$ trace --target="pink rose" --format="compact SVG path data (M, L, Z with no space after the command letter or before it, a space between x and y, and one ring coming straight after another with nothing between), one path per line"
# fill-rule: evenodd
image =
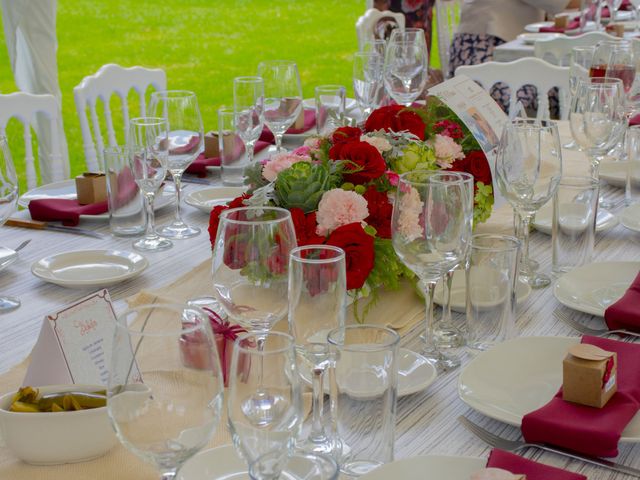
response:
M318 225L316 234L325 236L329 234L337 228L341 226L353 223L362 223L369 215L367 201L364 197L352 191L348 191L339 188L328 191L324 193L319 203L316 218Z
M307 155L300 155L293 153L281 153L273 156L265 163L262 170L262 174L265 179L271 182L277 178L278 173L290 167L294 164L302 161L307 162L311 162L311 158Z

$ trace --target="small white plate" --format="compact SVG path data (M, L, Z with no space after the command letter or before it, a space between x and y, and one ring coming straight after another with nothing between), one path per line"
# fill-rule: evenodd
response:
M623 210L619 215L620 221L624 227L636 232L640 232L640 204L632 204Z
M524 33L520 34L517 38L525 44L530 45L534 44L538 41L545 41L564 36L560 33L537 33Z
M397 365L398 363L398 397L401 397L419 392L424 390L432 384L437 379L437 371L434 366L430 363L421 355L408 349L400 348L398 352ZM303 362L299 369L300 374L304 382L311 386L311 379L310 372L305 368ZM329 393L329 385L325 382L324 389L327 394Z
M566 273L555 282L553 289L554 295L559 302L572 309L592 315L603 317L607 307L614 303L622 297L640 270L640 262L600 262L578 267Z
M185 198L185 203L205 213L210 213L215 206L225 204L237 197L241 196L246 191L245 187L215 187L213 188L207 188L191 192Z
M0 272L15 262L18 258L18 252L8 248L0 246Z
M451 309L456 312L462 313L466 313L466 280L464 271L460 270L455 270L452 282L451 303ZM528 298L531 292L531 288L526 282L518 281L516 285L516 299L517 303L521 303ZM434 302L439 305L443 305L444 301L444 290L442 280L437 284L434 296Z
M481 458L454 456L446 456L428 455L402 459L383 465L359 478L363 480L388 480L393 478L405 480L445 479L448 480L468 480L473 473L484 468L488 460Z
M524 31L532 33L557 33L555 32L539 32L540 28L544 27L546 28L554 26L555 23L552 21L546 21L544 22L538 22L529 24L524 27ZM584 31L586 32L595 30L596 28L595 22L591 21L588 21L585 26ZM567 30L563 33L568 34L574 34L579 33L579 29L574 29L572 30Z
M18 203L21 207L27 208L30 201L36 199L76 199L77 197L75 184L75 180L71 179L39 186L25 193L19 198ZM175 199L175 191L172 183L162 187L154 202L154 210L159 210L174 203ZM109 216L108 212L96 215L80 215L81 220L92 220L109 221Z
M624 161L620 161L616 162L604 162L600 164L599 176L601 180L605 180L608 184L616 187L625 188L627 178L628 162ZM640 177L634 177L633 180L635 185L640 185Z
M462 401L478 412L513 426L520 427L523 415L538 409L548 403L557 392L562 384L562 362L569 347L579 342L580 337L521 337L497 345L489 350L479 354L464 367L458 378L458 394ZM625 442L640 442L640 414L636 414L623 432L621 440Z
M533 223L533 227L540 232L550 235L552 231L552 213L553 209L552 204L548 203L540 209L536 214ZM605 210L598 210L596 222L596 231L599 232L606 231L611 229L618 225L619 221L617 216Z
M116 250L83 250L63 253L44 258L32 264L31 270L34 275L47 282L70 288L103 287L124 281L138 275L147 268L148 262L146 258L138 253Z

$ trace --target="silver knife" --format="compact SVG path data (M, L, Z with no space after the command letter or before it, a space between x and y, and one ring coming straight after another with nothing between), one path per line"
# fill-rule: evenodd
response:
M9 218L5 223L6 226L43 230L50 230L87 236L100 239L104 239L104 235L87 229L57 225L52 225L46 222L25 219Z
M545 444L531 443L505 439L494 434L486 430L463 416L459 416L458 421L467 429L486 443L494 447L511 452L515 452L521 450L531 447L540 449L578 460L632 476L636 478L640 478L640 470L635 468L620 464L604 459L581 454L550 446Z

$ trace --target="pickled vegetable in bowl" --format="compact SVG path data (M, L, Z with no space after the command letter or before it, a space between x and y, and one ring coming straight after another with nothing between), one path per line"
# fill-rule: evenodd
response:
M23 413L52 412L74 411L94 408L98 408L106 406L106 390L101 390L90 392L71 391L65 392L56 392L43 394L36 388L27 386L20 388L13 398L8 411Z

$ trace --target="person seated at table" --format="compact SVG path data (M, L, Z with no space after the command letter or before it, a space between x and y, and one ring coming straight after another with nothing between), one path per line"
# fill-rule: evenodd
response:
M579 7L579 0L465 0L462 6L459 26L450 46L450 74L453 75L457 67L463 65L475 65L492 60L495 47L514 39L522 32L527 24L544 20L545 14L551 16L569 8ZM535 87L525 86L517 92L518 99L522 102L525 109L535 111L537 107ZM491 89L491 96L507 111L509 102L508 86L502 84L498 84ZM552 115L559 111L557 91L555 88L550 97Z

